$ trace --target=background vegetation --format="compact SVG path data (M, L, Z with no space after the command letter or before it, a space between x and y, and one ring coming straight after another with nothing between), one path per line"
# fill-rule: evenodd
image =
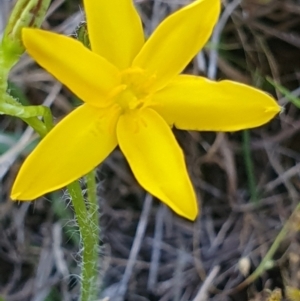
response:
M203 211L194 224L182 219L154 199L152 203L135 180L122 154L118 149L98 168L98 188L101 213L101 244L99 248L99 262L101 266L102 287L100 299L107 297L114 301L116 292L122 288L123 300L134 301L188 301L232 301L299 300L300 271L299 242L300 213L296 212L288 225L272 259L267 262L269 269L261 272L255 281L244 283L245 279L257 268L298 203L300 195L300 122L298 109L300 102L300 4L298 0L224 0L223 13L213 39L184 72L191 74L200 74L215 79L231 79L259 87L275 96L286 110L269 124L255 130L233 133L206 133L174 131L185 153L189 170ZM37 136L19 120L2 115L0 122L0 292L4 301L37 301L76 300L78 293L80 250L80 241L67 195L63 192L56 192L31 203L12 203L9 197L10 187L23 160L37 142ZM42 104L50 106L57 122L80 103L69 91L25 55L10 75L10 92L24 104ZM77 26L84 18L81 2L73 0L53 0L43 28L70 35L74 33ZM136 0L148 36L164 17L188 2L183 0ZM0 19L3 26L9 12L12 2L0 0ZM144 235L139 234L143 226L146 230ZM59 51L58 45L53 45L53 51Z

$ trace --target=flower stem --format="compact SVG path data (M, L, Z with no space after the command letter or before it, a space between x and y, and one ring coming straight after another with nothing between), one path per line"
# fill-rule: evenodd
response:
M89 273L87 276L90 283L90 300L96 300L97 291L98 269L98 251L100 230L99 223L99 208L97 200L96 172L93 170L86 175L86 180L88 193L89 207L89 213L88 215L91 234L92 237L90 251L90 256L88 259L91 265Z
M83 251L81 279L81 294L80 301L91 301L96 300L97 288L97 282L98 268L97 270L98 254L99 228L98 225L98 208L96 194L95 172L93 171L86 176L88 189L88 196L87 209L79 182L76 181L68 185L68 189L71 196L82 240Z
M50 109L44 106L23 106L7 92L7 83L8 75L11 69L15 62L12 63L6 60L2 48L1 41L0 43L0 114L4 114L20 118L30 126L42 137L43 137L50 131L53 126L52 115ZM42 116L44 121L43 123L37 116Z

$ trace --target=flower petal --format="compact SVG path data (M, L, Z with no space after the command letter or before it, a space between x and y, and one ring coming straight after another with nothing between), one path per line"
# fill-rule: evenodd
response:
M92 52L86 48L78 41L69 37L41 30L25 28L23 31L23 41L27 51L38 63L76 94L81 99L90 104L97 106L103 106L107 100L111 89L119 83L119 72L116 67L100 56Z
M154 111L150 109L124 114L120 118L117 125L117 136L120 147L128 161L137 180L145 189L168 205L177 213L189 219L194 220L197 214L197 203L194 191L189 178L186 167L183 154L170 128L160 116Z
M180 73L197 53L206 43L212 32L213 28L217 21L220 11L220 0L196 0L191 4L176 12L163 21L149 38L140 52L134 60L133 65L147 70L151 75L155 76L156 81L153 87L153 91L161 88L176 75Z
M141 20L135 8L132 0L85 0L84 5L87 17L88 28L92 49L94 51L98 54L104 57L116 66L122 69L128 68L131 64L133 59L140 50L144 43L144 35Z
M215 82L202 77L180 75L163 89L154 94L153 101L155 104L155 110L166 120L168 124L173 125L179 129L209 131L235 131L248 128L258 127L266 123L280 112L280 107L273 98L261 91L250 86L227 80Z
M100 110L85 104L76 109L60 122L38 145L25 161L19 172L12 189L11 198L21 200L31 200L51 191L58 189L72 182L87 173L103 161L116 146L117 142L115 131L116 124L119 113L117 110Z

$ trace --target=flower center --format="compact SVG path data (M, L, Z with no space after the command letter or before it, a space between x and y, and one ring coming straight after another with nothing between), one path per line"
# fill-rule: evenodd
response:
M130 68L121 72L121 85L117 87L115 93L114 97L114 101L120 106L123 111L139 109L146 105L150 101L151 95L150 89L152 84L154 80L154 77L148 76L147 72L139 68Z

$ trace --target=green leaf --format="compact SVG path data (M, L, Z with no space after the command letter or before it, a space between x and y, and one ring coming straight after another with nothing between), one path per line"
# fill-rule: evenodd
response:
M267 81L273 86L281 93L285 96L287 100L288 100L298 108L300 108L300 98L297 97L291 93L288 89L281 85L275 82L274 80L269 77L266 77Z

